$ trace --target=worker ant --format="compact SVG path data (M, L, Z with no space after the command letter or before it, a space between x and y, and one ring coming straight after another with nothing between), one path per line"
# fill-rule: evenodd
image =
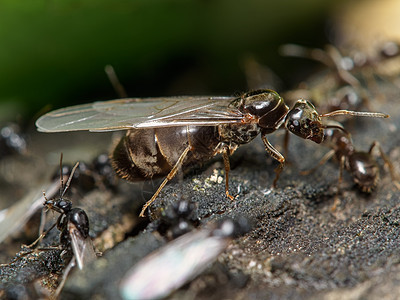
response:
M362 192L371 193L376 187L380 179L379 167L375 159L372 154L373 148L378 148L381 157L389 168L391 176L396 187L400 189L400 185L398 181L398 177L391 162L383 150L379 142L375 141L371 144L368 152L362 151L357 151L352 141L350 133L346 131L340 123L336 122L331 122L330 128L326 129L324 135L325 144L332 149L324 155L316 167L301 172L302 175L306 175L316 170L317 167L322 165L335 155L340 164L338 184L341 185L343 169L346 169L351 175L355 184L357 185Z
M73 208L70 200L64 198L64 196L69 187L75 171L78 168L79 162L75 164L65 185L63 181L62 162L62 156L61 154L60 163L60 182L61 180L60 197L48 200L44 191L42 196L46 199L43 204L47 210L52 210L60 214L56 222L52 226L39 236L39 237L35 242L27 247L31 248L34 246L50 232L55 226L60 232L60 245L62 249L68 251L72 250L79 269L83 269L83 265L96 257L91 239L89 235L89 220L85 211L79 208Z

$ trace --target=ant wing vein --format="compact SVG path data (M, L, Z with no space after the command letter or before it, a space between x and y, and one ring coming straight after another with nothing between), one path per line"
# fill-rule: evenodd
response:
M60 132L85 130L94 131L113 131L127 129L165 127L170 126L193 125L203 125L208 126L225 123L237 123L241 121L242 115L236 108L227 108L234 98L232 97L212 97L202 96L200 97L174 97L152 98L133 98L114 100L74 106L61 109L48 113L38 119L36 125L39 131L46 132Z
M84 266L96 258L96 254L93 247L92 241L89 236L85 238L76 227L73 223L69 222L68 225L68 229L71 240L72 249L77 262L78 267L82 270Z

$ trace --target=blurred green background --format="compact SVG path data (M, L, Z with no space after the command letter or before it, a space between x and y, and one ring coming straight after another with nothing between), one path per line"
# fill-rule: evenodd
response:
M289 86L302 62L298 59L281 58L277 50L280 44L288 42L311 46L321 46L327 42L325 24L332 10L338 5L339 1L303 0L264 1L260 0L205 0L201 1L157 0L86 0L82 1L68 0L47 1L41 0L27 1L1 0L0 8L0 120L12 120L19 116L31 120L45 110L86 102L118 98L104 71L105 65L110 64L114 67L129 96L136 97L190 94L203 94L230 95L247 90L247 86L242 64L244 58L250 54L261 63L270 66Z

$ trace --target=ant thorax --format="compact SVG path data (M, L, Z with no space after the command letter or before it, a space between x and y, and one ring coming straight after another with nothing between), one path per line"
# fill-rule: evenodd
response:
M230 145L230 144L234 145L238 145L245 144L250 142L259 134L261 130L259 126L254 123L249 124L224 124L218 126L218 130L220 137L221 142Z

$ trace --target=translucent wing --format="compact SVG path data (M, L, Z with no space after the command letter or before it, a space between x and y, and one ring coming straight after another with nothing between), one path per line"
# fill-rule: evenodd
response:
M229 237L213 236L209 230L206 229L188 233L169 243L165 246L153 252L142 260L130 270L123 280L120 287L120 292L123 299L160 299L165 297L204 271L218 256L227 246L230 240Z
M47 186L40 189L35 189L30 192L23 198L10 207L6 209L0 211L0 244L10 235L14 233L23 228L32 215L42 207L45 200L43 194L43 190L46 190L46 197L52 198L59 192L60 186L60 181L61 180L57 179Z
M71 241L72 249L78 266L82 271L84 264L88 264L88 263L96 258L96 254L94 250L91 238L89 236L85 238L76 227L72 222L68 222L68 230Z
M236 221L229 219L223 220L215 229L211 227L190 232L170 242L163 247L153 252L144 258L129 270L123 279L120 284L120 294L123 299L160 299L166 297L172 292L179 288L203 272L225 250L229 243L234 237L245 233L250 230L250 225L246 218L241 218Z
M111 131L136 128L147 128L188 125L215 125L223 123L237 123L241 121L242 115L236 108L227 106L236 98L232 97L174 97L152 98L140 99L142 98L133 98L114 100L102 102L95 102L90 104L74 106L61 109L48 113L38 119L36 123L39 131L46 132L59 132L85 130L94 131Z

